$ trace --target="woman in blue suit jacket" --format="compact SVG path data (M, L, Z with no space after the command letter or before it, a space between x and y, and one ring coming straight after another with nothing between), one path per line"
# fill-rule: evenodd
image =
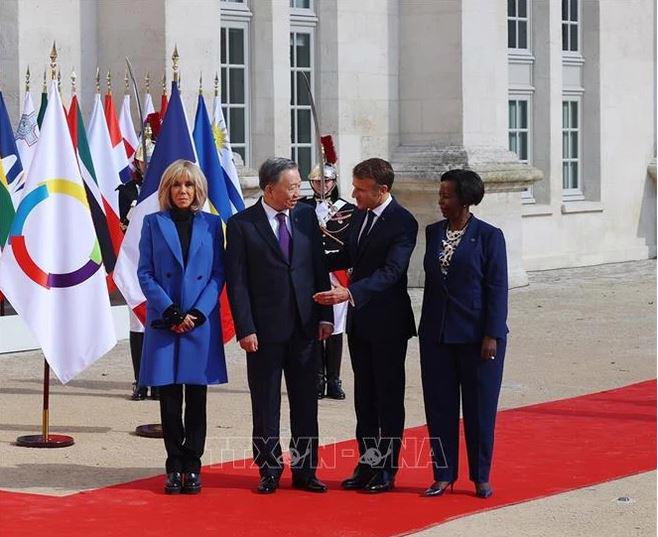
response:
M207 385L227 382L219 308L219 298L224 282L223 254L224 244L221 218L201 211L207 197L207 182L201 170L193 162L178 160L171 164L163 174L158 193L160 212L145 216L139 248L140 254L138 269L139 282L147 301L147 318L139 385L160 386L160 407L165 447L167 452L165 493L197 493L201 491L200 471L206 433L206 405ZM185 395L185 415L183 420L183 391Z
M461 393L470 478L475 484L477 497L486 498L492 494L489 478L492 457L495 419L502 377L507 335L508 284L505 240L502 231L474 217L468 209L482 201L485 186L478 174L469 170L454 169L442 174L438 204L445 219L426 227L426 251L424 262L426 277L419 333L421 368L426 415L432 452L435 482L425 491L425 496L440 496L457 479L458 471L460 397Z

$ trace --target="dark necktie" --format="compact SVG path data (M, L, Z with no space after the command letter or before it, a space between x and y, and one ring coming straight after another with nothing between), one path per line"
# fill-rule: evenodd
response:
M291 238L290 234L286 225L286 217L285 213L278 213L276 217L279 223L278 234L278 242L283 254L286 261L289 261L291 252Z
M369 233L372 226L375 214L372 210L368 210L367 214L365 227L363 229L359 238L359 243L360 245Z

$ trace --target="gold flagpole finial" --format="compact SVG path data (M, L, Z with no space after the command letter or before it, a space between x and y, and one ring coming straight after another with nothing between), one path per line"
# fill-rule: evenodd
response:
M166 71L163 75L162 80L162 91L163 95L167 96L167 84Z
M147 72L145 76L145 85L146 93L149 94L150 92L150 72Z
M172 55L173 73L173 81L178 85L180 84L179 67L178 63L180 58L176 44Z
M46 93L47 91L47 68L44 68L43 79L42 93Z
M58 55L55 42L53 42L53 45L50 56L51 80L55 80L57 76L57 59Z
M202 72L200 72L199 83L199 95L203 95L203 85Z
M61 71L58 67L57 72L57 86L58 92L62 93L61 92Z
M73 68L70 76L71 80L72 95L75 95L76 93L76 81L77 77L75 72Z
M130 91L129 82L129 75L127 70L126 68L124 79L124 85L125 83L124 90L124 95L129 95Z
M111 76L111 72L109 69L106 76L107 86L107 92L110 96L112 93Z
M25 88L26 93L30 91L30 72L29 65L28 65L25 78L26 90Z
M220 82L218 74L217 75L217 71L215 76L214 83L214 94L215 96L219 96L219 86Z
M99 94L100 94L101 90L100 81L100 69L101 68L97 67L96 72L96 93Z

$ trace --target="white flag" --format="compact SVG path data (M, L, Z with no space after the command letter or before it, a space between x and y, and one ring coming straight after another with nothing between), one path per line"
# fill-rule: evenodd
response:
M15 136L18 151L23 169L22 177L18 178L13 187L11 193L15 207L17 207L24 192L24 180L27 176L28 171L35 151L39 136L39 129L37 121L37 115L34 108L31 92L27 91L25 95L23 110Z
M42 348L46 359L61 382L66 383L107 352L116 344L116 340L102 261L88 203L56 82L53 80L38 145L25 181L25 192L12 224L7 244L0 261L0 288L29 327Z
M139 141L133 125L131 114L131 109L130 94L123 95L124 96L119 118L119 125L121 132L128 159L131 166L133 162L135 152L136 152Z

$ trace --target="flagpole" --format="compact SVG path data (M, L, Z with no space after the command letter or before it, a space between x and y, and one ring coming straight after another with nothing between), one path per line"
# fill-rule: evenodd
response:
M67 447L73 445L74 441L73 437L65 435L51 435L49 431L49 398L50 376L50 367L44 356L43 404L42 407L42 434L21 436L17 438L16 445L23 447L44 448L54 448ZM51 60L51 65L52 81L57 78L56 68L57 52L55 43L53 43L52 51L50 56Z

